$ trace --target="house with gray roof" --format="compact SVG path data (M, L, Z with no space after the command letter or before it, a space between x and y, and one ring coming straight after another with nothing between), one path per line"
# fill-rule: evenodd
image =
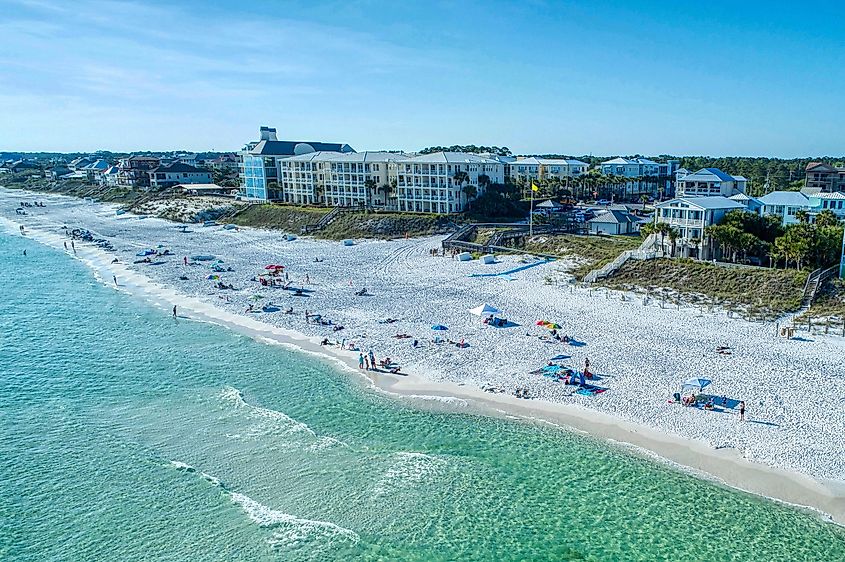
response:
M626 211L613 209L602 213L588 221L590 234L624 235L637 233L642 222L640 218Z
M743 203L721 196L710 196L706 197L679 197L655 205L655 222L667 224L678 232L678 243L675 247L685 257L701 257L701 259L709 259L712 253L705 230L708 227L719 223L727 212L747 209Z
M681 176L679 173L676 177L676 197L696 197L717 196L728 197L741 193L745 193L747 186L747 180L741 176L733 176L715 168L702 168L696 172Z
M212 182L211 174L206 170L190 165L179 162L159 166L149 171L150 185L151 189L161 189L175 186L181 184L207 184Z
M803 193L795 191L775 191L758 198L762 205L761 214L766 215L773 215L779 217L784 226L799 222L795 215L800 211L809 213L811 209L810 199Z

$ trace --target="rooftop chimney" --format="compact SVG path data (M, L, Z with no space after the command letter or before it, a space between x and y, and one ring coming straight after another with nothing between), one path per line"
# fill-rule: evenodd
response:
M265 126L260 126L260 140L270 140L275 141L277 140L276 133L276 128L273 128Z

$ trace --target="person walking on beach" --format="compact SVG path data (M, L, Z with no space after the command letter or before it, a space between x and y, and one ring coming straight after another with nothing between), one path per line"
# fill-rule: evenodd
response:
M367 355L364 355L364 362L365 370L370 370L370 364L369 359Z
M177 316L177 308L175 304L172 309L172 314L175 319Z
M66 240L63 244L64 244L64 248L66 252L68 248L67 245Z
M310 279L309 274L306 273L305 279L305 283L308 284L310 284Z
M369 360L371 367L372 370L376 370L376 361L375 356L372 350L372 348L369 352Z
M740 421L745 421L745 402L741 401L739 405L740 417Z
M75 244L74 241L71 241L71 246L74 254L76 254Z
M359 369L362 369L363 371L365 359L363 353L359 352Z
M118 281L117 283L116 275L113 275L113 281L115 286L118 286Z
M183 263L186 267L188 265L187 256L184 256L183 259Z

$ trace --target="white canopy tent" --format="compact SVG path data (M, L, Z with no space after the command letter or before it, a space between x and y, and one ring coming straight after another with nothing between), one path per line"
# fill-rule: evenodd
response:
M477 316L483 316L491 314L496 314L500 313L500 310L488 304L484 304L469 310L469 312Z

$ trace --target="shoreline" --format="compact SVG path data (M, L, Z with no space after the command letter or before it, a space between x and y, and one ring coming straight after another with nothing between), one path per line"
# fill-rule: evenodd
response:
M109 275L117 275L121 281L117 288L159 307L177 306L192 313L182 318L213 323L233 330L257 340L284 346L328 360L367 380L373 388L398 398L413 400L421 407L441 397L438 407L450 412L466 412L495 417L505 416L527 421L538 421L577 431L628 449L633 448L636 454L680 467L683 471L733 488L822 514L822 519L845 526L845 483L820 479L746 459L736 449L727 447L715 449L703 442L637 424L613 415L581 406L547 401L518 399L507 394L491 394L470 386L449 382L435 382L414 374L400 376L358 370L357 353L319 345L319 339L291 329L277 327L244 315L233 313L159 283L122 263L110 264L112 255L90 245L79 243L77 255L67 252L90 268L99 281L110 286ZM62 252L64 239L59 235L27 227L27 237ZM20 224L2 217L0 223L5 224L10 235L17 235L10 226Z

